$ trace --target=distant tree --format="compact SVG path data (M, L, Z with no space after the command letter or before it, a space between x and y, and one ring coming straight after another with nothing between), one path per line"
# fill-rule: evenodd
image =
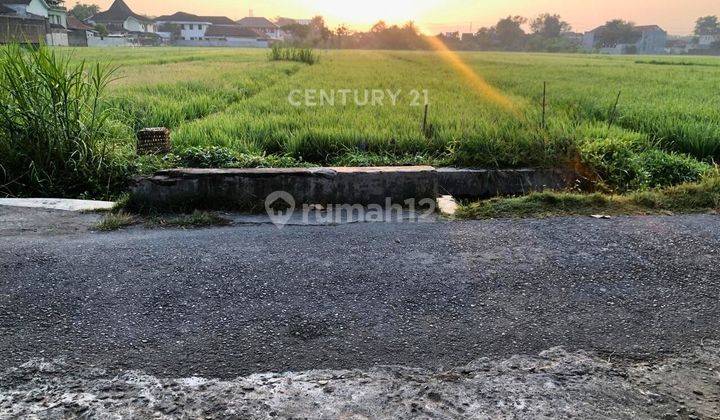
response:
M476 32L475 37L476 45L481 49L490 49L494 47L496 35L495 32L495 28L482 27Z
M699 36L704 35L712 35L720 33L720 22L717 16L706 16L700 18L696 21L695 32L694 30L695 35Z
M339 25L335 30L333 35L337 41L335 44L335 48L343 48L347 47L351 38L352 34L350 30L344 25Z
M413 21L409 21L401 28L402 34L403 42L408 49L421 49L426 47L426 45L421 34L419 30Z
M385 22L381 20L380 20L371 27L370 32L370 33L374 34L378 34L383 32L387 30L387 26Z
M507 49L514 50L522 48L525 36L525 33L521 26L526 23L528 20L520 16L508 16L508 17L500 20L495 27L495 32L497 40L503 49Z
M172 23L164 23L159 29L160 32L167 32L171 34L171 39L172 41L176 41L180 39L181 37L181 29L180 25Z
M333 32L326 26L324 18L321 16L315 16L311 21L309 25L309 32L306 41L312 45L317 46L324 44L329 40Z
M296 44L301 44L305 42L309 35L310 31L310 27L307 25L302 25L297 23L293 23L280 27L283 31L290 35L291 43Z
M563 33L570 32L572 28L569 24L561 19L560 15L554 14L544 13L533 20L530 24L531 29L534 34L547 38L559 38Z
M77 3L69 12L74 15L79 20L83 21L96 14L100 12L100 7L95 4L87 4Z
M379 21L370 28L369 32L356 34L357 46L364 48L387 49L391 49L395 50L399 49L412 50L426 48L424 41L417 28L413 22L408 22L401 27L396 25L389 26L383 21Z
M101 39L109 35L109 32L107 28L104 24L96 24L94 28L98 33L101 38Z
M641 33L635 29L635 25L631 22L625 21L620 19L616 19L608 22L602 27L598 31L596 35L595 48L614 47L620 44L634 44L640 39Z

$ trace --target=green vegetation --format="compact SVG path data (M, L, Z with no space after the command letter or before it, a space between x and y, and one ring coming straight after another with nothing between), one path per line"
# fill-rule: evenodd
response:
M3 49L0 83L6 118L0 123L0 194L106 197L121 194L130 176L172 166L229 167L336 165L387 165L424 164L474 167L577 166L612 192L641 190L699 180L720 157L720 66L718 58L683 57L681 62L693 65L657 65L631 57L461 52L459 58L511 103L510 108L473 89L467 79L439 54L423 51L329 51L313 66L283 61L268 61L265 50L168 48L98 49L28 52L12 47ZM171 128L174 153L159 157L137 157L132 154L136 129L162 125ZM350 89L349 100L332 105L294 106L288 95L307 90L333 92ZM371 89L400 92L394 105L386 95L382 105L357 106L353 92L361 98ZM542 83L548 81L546 124L542 126ZM426 129L422 129L425 90L430 103ZM56 101L55 85L68 90L58 97L74 99ZM120 66L112 80L106 63ZM611 113L618 91L622 92L617 110Z
M214 226L225 226L231 224L230 220L224 218L214 213L210 212L196 210L190 214L158 216L150 216L146 221L146 227L182 228L187 229L192 228L198 228Z
M551 192L533 193L527 196L507 198L498 198L462 205L455 217L471 219L545 217L572 215L635 215L681 213L696 213L715 212L720 210L720 177L714 176L697 183L631 193L624 195L586 194L559 192Z
M319 55L314 52L312 48L305 48L276 44L273 45L269 54L269 59L272 61L292 61L299 62L311 65L316 64L320 59Z
M125 180L125 159L117 159L124 152L123 145L113 143L114 138L127 136L129 129L109 118L109 111L101 108L103 91L112 80L113 68L100 64L88 66L83 63L71 64L69 60L46 48L26 51L16 46L10 46L0 50L0 156L0 193L21 193L38 195L107 197Z
M137 218L133 215L130 214L123 211L114 211L106 214L100 222L96 225L96 229L100 231L113 231L118 230L125 227L131 226L137 223Z
M123 204L112 211L107 213L99 223L95 227L96 230L105 232L114 231L127 227L143 223L146 228L179 228L186 229L207 227L214 226L225 226L231 224L230 220L224 218L212 212L200 211L197 210L189 214L159 214L141 215L128 213L125 209Z

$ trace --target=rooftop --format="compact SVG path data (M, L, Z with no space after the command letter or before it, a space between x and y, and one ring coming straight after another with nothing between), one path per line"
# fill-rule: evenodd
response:
M67 27L68 29L77 30L93 30L93 27L90 26L82 22L73 15L69 14L67 17Z
M130 17L132 17L140 21L150 23L152 20L144 16L134 13L126 3L122 0L116 0L107 11L101 12L91 17L90 20L100 23L101 22L123 22Z
M278 25L263 17L247 17L237 21L237 24L243 27L248 28L275 29L279 29Z
M165 15L157 17L154 21L163 22L195 22L208 23L214 25L236 25L236 23L230 18L223 16L201 16L184 12L177 12L171 15Z

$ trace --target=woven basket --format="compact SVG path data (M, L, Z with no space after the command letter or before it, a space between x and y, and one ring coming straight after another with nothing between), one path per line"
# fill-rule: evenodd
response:
M170 130L163 127L157 128L147 128L140 130L137 134L137 155L162 154L169 153L171 150L170 135Z

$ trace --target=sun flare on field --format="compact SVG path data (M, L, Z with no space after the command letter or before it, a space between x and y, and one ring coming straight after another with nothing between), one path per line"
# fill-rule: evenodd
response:
M318 0L317 8L320 13L332 20L352 25L369 24L382 20L388 23L399 24L409 21L416 21L422 19L435 8L441 6L442 0L374 0L352 1L324 0Z

